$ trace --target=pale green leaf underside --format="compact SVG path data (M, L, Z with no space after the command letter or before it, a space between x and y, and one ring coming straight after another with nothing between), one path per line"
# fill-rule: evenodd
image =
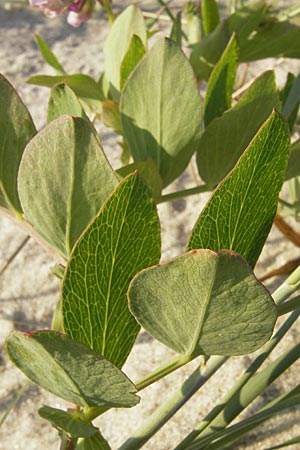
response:
M99 210L102 204L117 184L118 180L116 175L110 166L103 152L97 135L93 128L85 119L63 116L53 121L34 138L26 147L20 167L18 185L20 198L25 217L44 238L50 244L63 256L67 256L81 233Z
M136 173L127 177L117 188L103 206L98 215L88 228L76 245L69 261L65 274L62 290L64 325L65 329L71 336L93 348L118 366L122 366L128 355L139 331L139 327L128 308L126 294L130 280L137 272L158 262L160 258L160 228L156 208L146 185L140 176Z
M21 213L22 209L20 203L17 188L17 178L19 166L25 146L36 133L36 130L31 117L28 111L15 90L9 82L0 74L0 205L11 209L16 213Z
M216 253L209 250L194 250L165 264L144 270L135 277L130 286L129 293L130 309L142 326L154 337L179 353L186 355L240 355L252 352L264 344L271 336L277 316L276 308L270 294L255 278L250 267L238 254L226 250Z
M174 41L166 38L159 40L145 56L132 73L123 90L120 106L124 135L128 143L130 151L135 161L144 161L150 157L154 159L156 163L165 186L181 174L188 164L193 153L197 148L201 132L202 108L197 86L191 66L183 53Z
M243 256L253 268L255 265L271 227L277 210L278 196L284 179L289 153L290 142L288 128L286 123L280 114L273 112L269 118L261 128L239 160L235 167L214 192L210 200L200 215L191 235L188 246L188 250L199 248L207 248L216 251L226 248L234 250Z
M197 155L197 163L200 176L206 183L215 185L223 179L234 166L238 159L260 127L270 114L274 108L280 109L280 101L275 82L275 75L273 71L267 71L255 80L238 103L221 117L219 117L212 121L203 134L201 138Z
M55 85L52 89L48 104L47 121L50 122L53 120L58 118L59 116L67 114L76 117L80 117L84 119L89 120L77 97L73 91L64 83Z
M136 390L134 386L124 373L111 363L96 352L66 335L50 331L40 331L29 334L15 331L7 338L6 345L7 351L11 360L32 381L52 393L68 401L84 407L131 407L138 403L139 399L135 394Z
M135 35L139 38L144 47L147 48L147 30L141 10L136 5L129 5L117 18L111 28L104 46L105 70L105 74L110 86L111 92L116 100L120 91L121 75L121 65L127 52L128 52L133 36Z
M39 415L43 418L48 421L56 428L60 430L64 431L73 437L83 437L87 438L95 434L98 430L92 424L84 421L69 412L54 408L45 405L38 409Z

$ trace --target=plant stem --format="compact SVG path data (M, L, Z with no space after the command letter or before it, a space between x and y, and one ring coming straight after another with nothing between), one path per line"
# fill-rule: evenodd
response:
M279 329L275 335L264 347L263 353L262 353L256 358L230 390L224 396L219 403L200 423L198 427L188 434L185 438L174 450L185 450L189 444L193 442L195 438L199 436L206 429L212 433L214 428L214 424L223 420L224 410L229 402L235 397L236 397L241 390L261 366L273 350L279 343L295 322L299 316L299 311L297 311L292 313Z
M14 408L17 404L21 398L25 391L31 383L30 381L27 381L17 392L15 397L2 416L0 420L0 429L6 419L10 413Z
M12 262L16 256L17 256L27 243L29 241L30 237L31 236L26 236L22 241L21 243L10 257L5 261L4 262L0 268L0 276L1 276Z
M179 198L198 194L201 193L212 191L215 187L216 186L206 185L201 185L193 188L188 189L174 192L167 194L163 195L156 200L157 204L165 202Z
M229 423L233 420L271 384L290 367L299 359L300 344L296 344L291 349L284 353L282 355L259 372L254 374L252 378L233 396L229 403L227 403L222 411L209 425L191 445L182 447L186 450L197 450L207 448L211 442L215 441L221 431L225 429Z
M157 381L181 367L191 361L195 357L187 356L181 356L170 362L162 366L142 379L135 383L137 390L140 391L153 383Z
M115 20L115 16L112 9L110 0L101 0L101 3L106 10L106 11L110 24L113 24Z
M300 308L300 295L297 296L286 302L284 302L278 306L278 316L283 315L298 309Z
M275 303L280 304L282 303L288 298L296 291L300 288L300 265L279 287L272 295L273 299L274 299Z
M187 380L183 383L181 387L172 394L167 401L160 406L144 423L140 429L135 432L133 436L128 439L118 450L138 450L187 402L223 364L227 361L228 357L219 356L210 358L205 369L201 372L200 366L193 372Z

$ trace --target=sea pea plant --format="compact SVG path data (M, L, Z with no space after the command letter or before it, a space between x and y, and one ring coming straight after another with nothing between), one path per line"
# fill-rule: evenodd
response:
M108 450L110 446L92 421L111 408L132 408L141 400L144 388L194 359L199 359L199 366L185 381L119 449L130 450L141 448L232 355L244 355L263 348L218 405L180 442L173 446L177 449L228 449L246 433L276 414L300 403L300 386L296 378L294 389L278 396L251 416L230 425L249 404L299 358L299 342L259 371L263 363L299 317L300 267L296 269L272 295L255 276L253 271L278 210L278 199L284 182L293 183L294 192L280 202L285 212L299 216L300 140L290 145L290 133L295 134L300 91L299 78L289 73L284 89L278 91L273 71L267 71L255 79L239 98L233 93L238 63L273 56L300 57L300 29L292 17L296 10L287 10L277 14L264 2L247 5L220 22L217 2L203 1L200 13L189 4L186 13L194 29L181 27L181 13L175 16L167 9L172 21L171 36L159 38L148 50L149 26L138 6L128 6L114 21L104 47L105 71L97 81L84 74L67 74L43 39L37 35L37 41L44 58L58 71L56 76L34 76L28 82L51 87L46 128L37 131L28 111L10 83L2 76L0 82L0 197L1 211L19 220L19 224L57 256L56 275L61 278L61 292L51 329L28 332L14 331L7 339L6 346L9 357L32 381L72 404L65 412L47 405L39 408L39 414L59 430L61 449ZM211 190L212 194L191 231L185 253L160 265L160 225L156 203ZM130 380L121 370L142 327L156 339L175 351L178 356L141 380ZM101 120L119 134L122 141L122 168L114 171L104 153L93 120ZM202 183L190 189L164 194L163 189L182 174L194 154ZM192 44L189 59L181 48L195 32L197 22L199 41ZM199 95L199 82L207 80L205 98ZM274 332L277 317L284 314L288 316ZM285 445L300 442L299 436L295 438Z

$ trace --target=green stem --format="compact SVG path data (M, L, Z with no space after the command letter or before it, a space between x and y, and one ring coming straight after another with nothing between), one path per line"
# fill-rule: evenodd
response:
M110 408L108 407L101 407L103 408L97 407L88 407L84 412L84 417L86 421L91 422L95 419L100 416L104 413Z
M300 295L297 296L286 302L280 304L277 309L278 311L278 315L284 315L288 313L296 310L300 308Z
M30 381L27 381L17 392L15 397L2 416L0 420L0 428L10 413L15 407L21 398L25 391L31 383Z
M183 450L187 448L188 444L190 444L205 430L214 430L214 424L223 419L225 407L241 390L250 379L257 371L269 356L270 354L279 343L295 322L298 319L300 312L296 311L290 315L280 328L276 334L264 347L264 351L258 356L234 385L225 395L219 403L201 422L198 427L191 432L186 437L174 450Z
M158 408L155 411L144 423L140 429L121 446L119 450L138 450L187 402L223 364L227 361L228 357L219 356L210 358L205 369L201 372L200 366L193 372L187 380L183 383L181 387L172 394L167 401Z
M226 428L229 423L233 420L270 385L281 375L299 359L300 344L297 344L262 370L254 375L225 406L224 411L213 421L209 425L194 442L192 442L190 446L185 446L184 449L193 450L206 449L209 444L214 441L221 431Z
M300 288L300 265L279 287L272 295L273 299L274 299L275 303L280 304L282 303Z
M144 389L153 383L157 381L176 370L191 361L195 357L187 356L181 356L170 362L162 366L137 382L136 381L135 385L138 391L140 391Z
M2 275L9 266L24 247L26 245L30 238L30 236L26 236L22 241L21 243L10 257L4 262L0 268L0 276Z
M163 195L156 200L157 204L184 197L194 195L201 193L212 191L215 187L216 186L206 185L202 185L192 188L188 189L174 192L167 194Z
M158 4L162 6L164 10L169 17L174 24L175 18L175 17L171 11L168 6L164 1L165 0L157 0Z
M176 18L171 11L168 6L164 1L165 0L157 0L158 4L162 6L163 9L172 22L174 25L174 23L176 20ZM182 29L181 31L182 35L185 40L188 41L188 38L186 34Z
M115 20L115 16L113 12L110 0L101 0L101 3L105 9L109 20L110 24L113 24Z

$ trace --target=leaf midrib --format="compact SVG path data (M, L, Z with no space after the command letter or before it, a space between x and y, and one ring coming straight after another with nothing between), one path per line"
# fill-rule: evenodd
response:
M205 318L209 305L210 305L211 295L215 281L218 266L219 262L214 256L209 263L211 265L210 269L210 273L212 273L211 281L211 285L209 286L207 298L205 299L204 303L199 320L198 325L195 330L194 339L193 339L189 350L186 354L186 356L193 355L200 341L201 337L202 330L205 322ZM194 262L197 264L197 261Z

